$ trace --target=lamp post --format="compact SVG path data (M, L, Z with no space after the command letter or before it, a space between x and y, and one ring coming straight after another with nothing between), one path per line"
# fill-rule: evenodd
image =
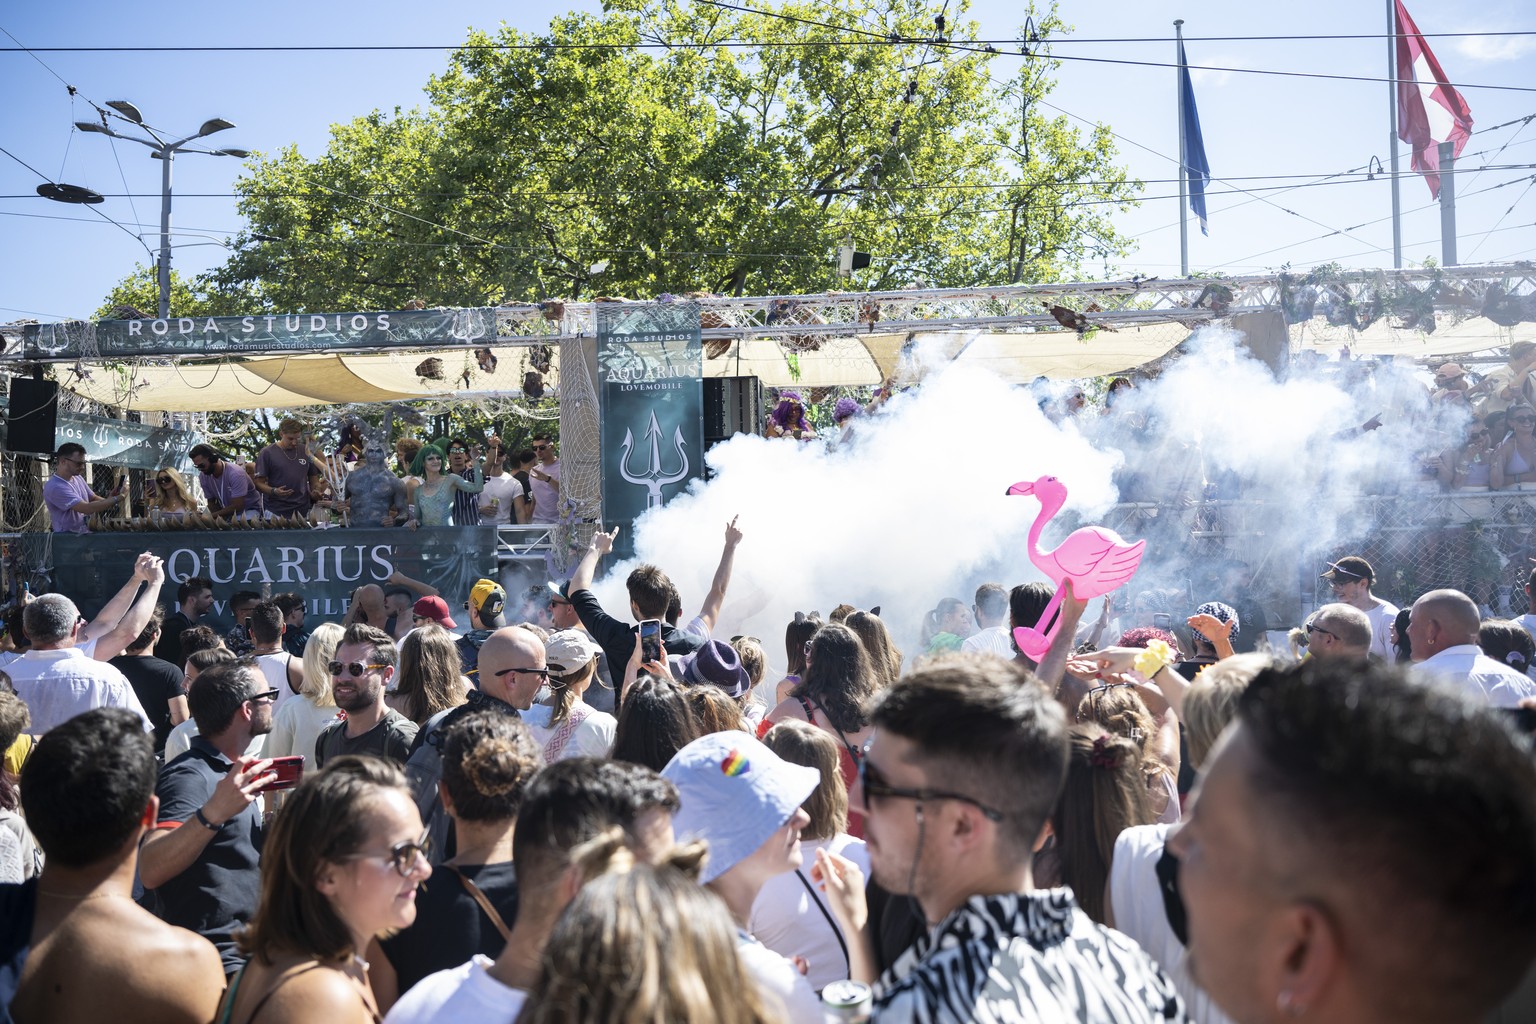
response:
M145 138L118 132L103 122L75 122L75 127L84 132L99 133L143 145L152 150L151 157L162 161L162 181L160 231L160 251L157 270L158 296L158 318L168 319L170 293L172 165L175 154L189 143L223 130L235 127L233 123L220 118L206 120L196 133L172 142L161 132L145 124L139 110L128 101L117 100L106 103L125 119L139 126L150 138ZM190 149L185 152L219 156L248 157L250 152L240 149Z

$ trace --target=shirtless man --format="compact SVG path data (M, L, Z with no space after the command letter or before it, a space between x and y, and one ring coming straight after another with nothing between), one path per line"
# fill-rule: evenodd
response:
M40 740L22 775L22 802L30 825L47 860L38 880L0 889L0 942L31 922L21 951L6 942L0 952L0 967L13 967L23 953L26 958L14 994L0 989L14 1020L93 1024L107 1016L119 1024L204 1024L214 1018L226 980L215 947L195 933L166 924L139 907L132 898L138 843L158 816L152 743L136 716L119 708L91 710L57 727Z

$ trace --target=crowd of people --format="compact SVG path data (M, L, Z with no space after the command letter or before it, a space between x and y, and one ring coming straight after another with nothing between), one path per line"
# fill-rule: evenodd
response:
M1054 595L1044 584L981 584L971 600L941 599L922 625L923 650L904 655L878 608L796 613L776 641L732 634L725 603L743 530L731 521L713 582L694 614L662 567L642 564L625 578L628 608L604 607L592 585L617 532L598 531L572 574L516 604L488 577L452 600L403 585L359 590L342 622L306 623L299 595L229 594L233 625L212 620L213 585L197 577L179 584L174 612L156 606L165 568L146 553L113 601L88 621L64 591L36 596L21 608L0 664L0 1004L17 1023L97 1019L107 1008L129 1020L251 1022L927 1021L1473 1022L1505 1003L1511 1021L1536 1014L1528 973L1536 959L1535 610L1517 622L1484 621L1472 599L1452 589L1419 594L1403 613L1375 594L1371 564L1353 555L1325 567L1335 599L1312 612L1290 645L1268 645L1226 600L1181 609L1137 594L1118 621L1064 592L1051 648L1036 663L1013 643L1014 628L1037 626Z
M60 446L54 456L54 471L42 487L53 532L88 533L94 516L123 513L125 503L157 528L215 526L218 520L280 519L293 524L338 522L344 525L387 527L553 524L561 518L560 465L555 440L536 434L526 449L510 452L493 432L483 448L460 435L429 442L403 436L394 443L395 470L388 467L384 439L349 426L337 453L329 456L313 450L304 423L287 417L278 424L278 440L262 449L252 461L237 461L205 442L189 451L196 485L174 467L161 467L148 475L141 499L132 504L121 480L103 496L89 485L85 447L72 441Z

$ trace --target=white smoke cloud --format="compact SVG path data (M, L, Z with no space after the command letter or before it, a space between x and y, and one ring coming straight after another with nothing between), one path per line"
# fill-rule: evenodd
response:
M977 584L990 580L1010 585L1043 578L1028 559L1025 536L1040 506L1033 499L1004 496L1009 484L1051 473L1069 486L1068 504L1041 543L1051 548L1076 524L1100 522L1121 498L1201 496L1204 482L1240 477L1242 497L1265 503L1241 548L1257 570L1267 560L1288 572L1297 559L1321 553L1349 533L1352 496L1417 486L1416 452L1453 438L1465 414L1454 412L1433 423L1423 389L1385 369L1346 390L1338 373L1277 381L1265 366L1237 350L1232 332L1208 327L1187 342L1188 354L1154 382L1142 382L1118 410L1146 417L1147 430L1136 431L1127 415L1056 424L1043 415L1032 392L965 365L943 366L857 424L854 444L843 450L743 435L713 449L708 457L715 476L636 522L636 560L659 564L682 593L685 619L699 610L719 557L725 524L735 515L745 535L716 635L750 634L763 638L772 665L783 666L783 630L796 611L828 610L844 601L866 609L876 604L906 653L916 653L922 618L942 597L957 597L969 604ZM1131 590L1192 577L1191 521L1147 523L1148 552ZM634 563L616 566L597 588L605 607L626 608L622 580ZM1380 430L1336 438L1378 413L1386 413ZM919 363L932 355L919 346Z

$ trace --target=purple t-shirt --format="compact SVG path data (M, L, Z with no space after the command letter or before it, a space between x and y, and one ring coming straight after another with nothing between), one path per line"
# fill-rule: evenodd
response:
M55 474L49 477L43 489L45 503L49 511L53 532L89 533L85 515L72 509L75 504L91 501L91 492L82 475L67 480Z
M222 509L242 497L246 498L242 514L259 509L259 502L254 500L259 494L255 491L248 476L242 468L225 462L220 475L216 477L207 473L199 473L200 485L212 508Z
M255 464L255 476L264 479L270 488L292 488L291 495L263 494L266 510L277 516L286 516L294 513L307 514L310 508L309 476L319 473L302 447L287 451L274 444L266 447L258 454Z

